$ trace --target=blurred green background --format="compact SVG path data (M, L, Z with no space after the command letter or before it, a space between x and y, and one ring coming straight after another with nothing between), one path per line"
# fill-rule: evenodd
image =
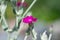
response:
M30 11L32 11L33 16L37 17L40 21L51 22L56 21L54 20L60 19L60 0L37 0L37 1L31 9ZM8 6L6 10L6 17L10 19L10 18L14 18L15 16L13 13L12 9L11 4L8 4ZM26 0L29 5L31 4L33 0Z

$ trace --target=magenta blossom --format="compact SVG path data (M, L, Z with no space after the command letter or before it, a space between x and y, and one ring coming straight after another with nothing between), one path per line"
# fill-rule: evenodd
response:
M28 5L25 1L24 3L18 2L17 1L16 6L20 7L21 5L21 3L23 7L27 7Z
M18 6L21 6L21 2L17 2L16 5L16 6L20 7Z
M26 23L30 23L38 21L37 20L37 18L35 18L32 16L25 16L27 17L23 18L23 22Z

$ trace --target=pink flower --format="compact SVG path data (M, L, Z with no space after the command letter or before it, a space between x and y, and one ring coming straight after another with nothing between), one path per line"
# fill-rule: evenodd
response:
M16 4L18 7L21 6L21 2L17 2Z
M23 22L26 23L30 23L38 21L37 20L37 18L35 18L32 16L25 16L27 17L23 18Z
M21 5L22 4L24 6L22 7L27 7L28 5L25 1L23 4L21 2L17 2L16 4L19 8Z

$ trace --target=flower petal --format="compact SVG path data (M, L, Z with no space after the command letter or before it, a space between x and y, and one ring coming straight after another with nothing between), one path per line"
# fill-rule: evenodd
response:
M36 22L37 20L37 18L33 18L33 22Z

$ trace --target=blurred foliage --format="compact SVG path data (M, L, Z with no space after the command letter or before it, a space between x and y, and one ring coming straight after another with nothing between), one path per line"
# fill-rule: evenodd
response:
M6 13L5 11L5 16L7 19L11 19L15 18L15 14L14 16L13 11L10 3L8 3L7 6Z
M55 20L60 19L60 0L37 0L37 1L34 5L30 11L32 11L33 15L34 16L41 20L48 22L51 22ZM7 16L12 18L13 16L11 15L14 15L12 11L11 5L10 7L9 5L11 4L9 4L6 11ZM29 5L31 4L32 0L26 0Z
M39 19L47 22L51 22L55 20L60 19L60 0L37 0L37 1L33 7L32 6L33 15Z

